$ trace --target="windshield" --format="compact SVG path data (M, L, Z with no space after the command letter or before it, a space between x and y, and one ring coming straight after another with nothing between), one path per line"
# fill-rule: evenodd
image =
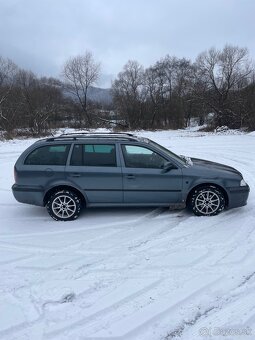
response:
M149 144L153 145L154 146L158 149L160 150L179 163L180 163L185 166L187 166L187 164L185 160L181 157L175 154L166 148L159 144L151 140L149 140Z

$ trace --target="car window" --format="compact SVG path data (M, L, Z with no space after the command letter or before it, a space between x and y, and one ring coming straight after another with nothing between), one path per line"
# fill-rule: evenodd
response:
M70 145L46 145L48 146L43 146L38 148L34 150L29 154L25 160L25 164L28 165L65 165L66 163L67 156L70 148Z
M164 164L168 161L167 160L158 154L151 150L145 147L138 146L132 145L122 145L123 157L124 157L125 165L126 167L135 168L154 168L158 169L163 168Z
M74 146L70 162L70 165L75 166L102 166L115 167L117 166L116 161L116 149L114 144L76 144Z
M113 149L114 145L98 145L100 144L91 145L85 144L87 145L84 145L85 150L83 150L87 153L91 152L94 153L92 152L101 153L111 153Z
M178 161L176 162L180 163L185 166L187 165L184 159L172 152L168 149L157 143L151 140L149 140L149 144L153 145L155 147L160 150L164 153L166 153L169 157L175 161Z

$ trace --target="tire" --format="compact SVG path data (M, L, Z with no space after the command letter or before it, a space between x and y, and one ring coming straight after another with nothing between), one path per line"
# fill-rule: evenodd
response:
M194 214L198 216L212 216L216 215L222 211L225 207L225 199L224 195L221 190L215 187L211 186L209 186L205 187L199 188L192 193L190 201L190 206Z
M66 190L60 190L62 191L57 191L51 195L46 205L47 210L50 216L54 219L60 221L69 221L77 219L81 211L82 205L81 199L80 198L77 194L72 191Z

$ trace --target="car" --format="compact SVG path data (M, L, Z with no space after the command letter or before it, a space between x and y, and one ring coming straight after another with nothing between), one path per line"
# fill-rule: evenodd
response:
M249 187L240 172L229 166L205 160L179 156L154 141L128 133L69 133L54 137L46 138L37 141L21 154L16 163L14 169L15 184L11 187L16 201L39 206L45 206L50 216L56 220L67 221L76 219L84 207L117 207L160 206L175 209L190 208L197 216L211 216L216 215L226 208L234 208L246 205L249 193Z

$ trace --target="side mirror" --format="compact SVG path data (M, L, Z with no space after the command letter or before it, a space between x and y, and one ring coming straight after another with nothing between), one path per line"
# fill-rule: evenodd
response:
M166 162L168 163L165 163L161 172L164 173L171 171L173 169L178 169L177 166L176 166L170 162Z

